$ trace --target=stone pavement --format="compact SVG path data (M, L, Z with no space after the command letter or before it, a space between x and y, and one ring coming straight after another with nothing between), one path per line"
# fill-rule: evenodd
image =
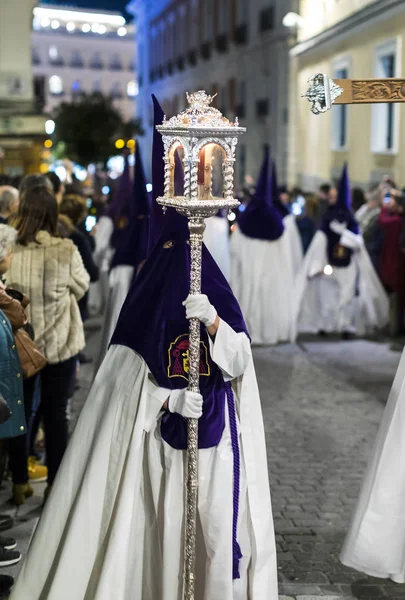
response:
M279 346L275 348L256 348L255 359L261 393L268 448L268 458L278 552L280 593L291 599L308 600L321 597L325 600L352 599L393 599L405 598L405 587L365 576L342 566L338 557L367 462L400 355L389 350L389 344L366 341L343 342L334 340L322 341L312 338L296 346Z
M256 347L254 353L262 401L267 440L270 477L278 551L280 587L280 600L394 600L405 599L405 586L374 579L345 568L338 562L338 556L371 448L400 356L390 351L388 343L361 340L345 342L329 339L321 341L309 337L296 346ZM41 486L37 485L38 494L17 511L6 504L9 494L9 484L5 484L0 492L0 512L8 512L15 517L15 527L7 533L18 538L20 550L25 551L40 511L41 501ZM80 388L72 403L72 423L76 420L87 394L92 378L92 368L85 365L80 374ZM89 331L87 352L95 356L98 350L99 332ZM19 569L15 567L3 570L14 575Z

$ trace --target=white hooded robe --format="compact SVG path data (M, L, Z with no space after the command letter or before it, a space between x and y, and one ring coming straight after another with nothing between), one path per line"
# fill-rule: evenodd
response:
M161 407L167 397L167 391L155 385L145 361L130 348L115 345L111 347L95 380L60 469L10 600L182 600L183 535L185 451L176 450L161 439L160 428ZM243 557L240 562L240 579L232 581L233 459L228 417L219 446L199 451L199 479L196 576L196 600L277 600L277 568L263 422L259 395L249 341L244 333L237 334L222 320L214 341L209 343L212 360L221 368L226 380L232 380L239 428L241 467L238 537Z

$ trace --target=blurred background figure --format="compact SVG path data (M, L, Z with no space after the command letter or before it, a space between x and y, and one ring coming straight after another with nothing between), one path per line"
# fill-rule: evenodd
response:
M316 217L316 221L318 228L322 222L325 215L329 209L329 206L335 203L337 198L337 190L335 186L329 183L324 183L319 186L318 193L318 208Z
M68 442L67 404L76 370L77 355L85 348L83 324L77 302L86 294L89 283L89 275L85 269L79 252L71 240L59 238L57 234L58 218L58 206L55 198L42 184L27 188L22 196L15 224L18 235L12 264L8 274L9 285L25 294L32 300L27 309L27 316L33 327L39 348L49 363L41 372L41 401L40 410L43 416L46 446L46 456L48 471L48 494L52 485Z
M381 233L378 221L381 210L382 202L382 192L379 184L373 184L365 195L366 202L359 207L355 213L355 217L359 225L360 231L363 237L365 245L373 265L377 272L379 271L379 266L381 239Z
M231 240L231 285L243 312L253 344L274 344L292 339L293 323L292 301L294 282L294 264L291 252L291 244L280 213L273 203L272 171L268 149L266 149L255 192L245 211L241 213Z
M95 283L99 278L99 269L94 260L90 243L87 237L79 227L85 221L88 211L85 199L81 196L73 194L66 194L63 198L60 207L60 213L59 220L62 219L68 234L69 239L73 242L79 251L85 268L90 278L90 282ZM88 301L89 292L86 292L84 296L78 302L81 316L83 323L89 318ZM92 361L82 350L78 356L79 362L84 364Z
M292 212L295 217L297 226L300 234L303 254L305 255L316 232L316 224L315 220L318 203L315 194L303 194L301 190L295 190L293 195Z
M401 192L390 187L384 194L383 205L378 218L378 224L382 232L381 245L381 253L379 263L379 274L385 289L389 295L390 301L390 323L389 330L391 336L396 337L402 332L404 324L405 288L405 256L403 247L401 246L405 220L403 197Z
M64 184L56 173L51 171L46 174L46 177L50 182L52 186L54 196L59 207L61 203L66 189Z
M352 209L355 214L360 208L362 206L366 203L366 196L362 188L354 188L351 190L352 198Z
M329 205L324 215L321 227L313 238L305 258L303 268L298 278L295 292L297 328L302 332L317 332L323 336L333 332L340 333L343 339L351 339L356 332L362 334L382 329L388 322L388 300L370 260L361 235L358 224L351 211L351 197L347 166L345 164L340 181L338 194L330 193L333 188L329 188Z
M17 189L11 186L0 186L0 224L7 224L12 216L17 214L19 203L19 193Z

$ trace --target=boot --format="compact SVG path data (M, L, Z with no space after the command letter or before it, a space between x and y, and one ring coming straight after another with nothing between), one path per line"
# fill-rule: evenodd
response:
M29 483L24 484L13 484L12 495L12 503L17 506L21 506L21 505L25 504L26 499L30 498L34 493L33 489Z

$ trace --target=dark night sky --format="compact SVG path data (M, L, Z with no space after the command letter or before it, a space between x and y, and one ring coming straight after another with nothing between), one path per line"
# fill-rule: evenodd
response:
M96 9L109 10L116 11L125 12L125 7L128 3L129 0L46 0L41 3L50 4L59 4L64 6ZM129 18L129 14L125 14L126 17Z

